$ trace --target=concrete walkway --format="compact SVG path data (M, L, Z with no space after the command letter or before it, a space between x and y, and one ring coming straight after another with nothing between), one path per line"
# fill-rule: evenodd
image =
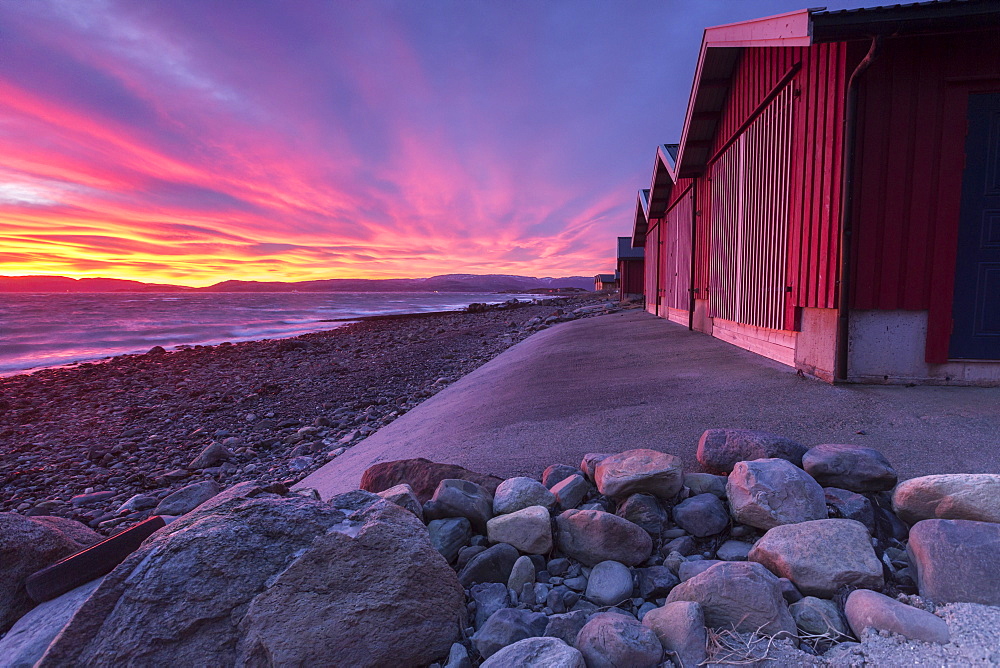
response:
M503 477L522 475L537 477L549 463L578 464L586 452L613 452L642 447L680 455L688 470L699 470L695 456L698 438L705 429L719 427L763 429L799 440L805 444L848 443L880 448L904 478L935 473L1000 471L1000 388L859 386L834 386L799 376L789 368L641 311L630 311L561 324L531 336L431 398L303 480L298 487L316 487L324 497L357 488L362 472L373 463L419 456Z

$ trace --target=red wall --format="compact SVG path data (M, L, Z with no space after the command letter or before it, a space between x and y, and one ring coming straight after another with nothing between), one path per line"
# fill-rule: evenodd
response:
M723 149L779 81L794 68L799 68L790 84L797 92L793 112L793 139L790 171L787 273L792 292L788 293L784 329L795 328L795 307L836 307L840 198L841 149L846 83L850 70L863 54L856 47L849 50L845 44L823 44L810 47L764 48L746 48L733 74L731 89L713 143L713 156ZM708 296L711 213L711 187L707 173L699 178L696 190L697 226L695 241L695 294L700 300ZM680 179L671 192L674 199L685 192L692 179Z
M643 294L644 286L644 260L640 258L638 259L618 259L618 270L620 274L620 298L622 299L629 294Z
M1000 91L1000 41L994 31L975 34L889 39L863 79L859 91L859 117L855 179L852 307L856 309L929 310L927 362L945 362L951 327L951 315L968 93Z

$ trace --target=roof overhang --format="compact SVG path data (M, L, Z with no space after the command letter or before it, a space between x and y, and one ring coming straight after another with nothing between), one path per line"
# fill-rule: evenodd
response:
M632 247L644 247L646 235L648 230L649 189L640 189L637 194L637 198L634 223L631 243Z
M744 48L809 46L816 43L868 39L875 35L898 36L921 34L940 34L962 30L996 29L1000 24L1000 4L995 0L939 0L902 5L831 11L808 9L736 23L707 28L704 33L681 136L680 149L672 175L675 179L696 177L702 174L712 156L710 151L730 88L733 73Z
M673 186L676 182L675 169L675 161L677 154L677 145L659 145L657 149L655 158L652 182L649 191L649 206L647 212L648 219L657 219L662 218L668 205L671 191Z

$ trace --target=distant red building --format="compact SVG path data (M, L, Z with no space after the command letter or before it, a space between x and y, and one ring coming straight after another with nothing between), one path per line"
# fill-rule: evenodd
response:
M835 11L808 10L706 29L680 143L658 147L648 201L640 191L631 245L646 248L645 295L649 311L830 381L1000 384L1000 3L988 0L964 0Z
M599 274L594 277L595 283L595 291L610 291L618 289L618 282L616 274Z
M632 238L627 236L617 238L617 271L619 287L619 300L624 301L630 299L642 299L644 288L644 248L633 248L631 244Z

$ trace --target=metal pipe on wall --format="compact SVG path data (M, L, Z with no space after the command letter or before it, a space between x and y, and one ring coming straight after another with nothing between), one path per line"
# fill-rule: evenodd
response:
M849 332L849 304L851 281L853 183L855 148L857 129L857 91L860 76L868 69L877 56L881 45L881 36L875 35L872 39L868 52L852 73L849 79L845 105L843 162L841 196L840 277L838 293L838 317L835 380L846 380L848 372Z

